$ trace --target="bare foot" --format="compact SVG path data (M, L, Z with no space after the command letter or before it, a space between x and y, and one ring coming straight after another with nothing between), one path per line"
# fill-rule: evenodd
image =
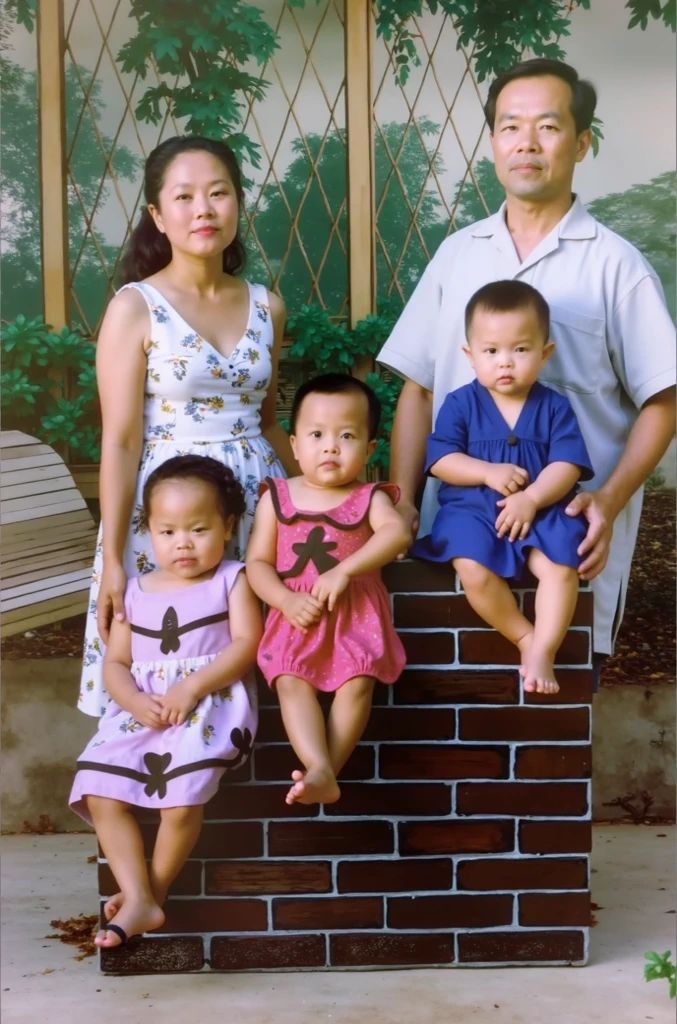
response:
M123 896L121 892L119 892L104 903L103 911L106 921L111 921L114 916L119 912L123 904Z
M560 688L556 680L552 655L546 650L538 649L534 644L525 660L523 675L525 692L532 692L548 694L558 693Z
M127 900L111 922L123 929L129 938L161 927L165 920L165 915L161 908L154 902L143 903ZM95 944L100 948L114 948L122 944L120 936L104 927L98 933L94 940Z
M325 769L315 769L305 772L297 770L292 773L294 784L290 789L286 797L286 803L291 804L298 802L304 804L320 803L325 804L336 802L340 796L340 789L330 768Z

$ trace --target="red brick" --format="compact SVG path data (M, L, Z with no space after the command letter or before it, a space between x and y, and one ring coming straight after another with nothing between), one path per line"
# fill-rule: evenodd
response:
M430 934L395 935L381 934L375 935L343 934L330 936L330 962L332 966L361 967L412 965L431 965L452 963L454 958L453 936Z
M362 740L390 741L405 740L415 737L419 740L450 740L455 738L456 720L456 711L451 709L387 708L373 708L367 727Z
M210 963L213 970L236 971L271 969L324 967L326 963L326 947L324 935L293 935L291 936L249 937L232 938L216 937L212 939Z
M297 822L271 822L268 830L269 856L298 857L320 855L373 854L393 852L393 827L389 822L368 820L351 822L338 821Z
M197 861L188 861L181 869L177 877L172 884L169 890L169 896L199 895L203 892L202 883L203 865ZM109 897L117 893L120 888L107 864L98 864L98 884L99 894L105 897Z
M405 650L407 664L434 665L444 665L453 663L455 659L455 636L449 632L426 632L422 633L410 632L398 632Z
M419 594L394 596L394 621L397 628L421 628L426 629L437 628L483 627L487 624L472 608L465 596L461 594L445 593L433 596L423 596Z
M478 629L459 633L459 659L462 664L497 665L519 665L519 652L513 644L495 631ZM590 638L587 631L569 630L557 654L555 664L575 665L588 663L590 650Z
M102 973L123 974L149 974L188 973L201 970L204 963L203 937L189 937L177 936L169 938L147 938L135 940L125 947L101 951L100 968Z
M588 881L588 865L586 859L574 858L537 858L507 859L481 859L462 861L457 866L457 888L463 890L497 891L502 890L579 889L586 888Z
M593 673L591 669L559 669L556 674L560 689L558 693L550 694L524 693L525 703L529 705L542 705L555 704L559 705L590 704L592 700Z
M509 852L515 849L515 826L513 820L468 820L450 819L443 821L405 822L399 823L399 850L406 855L430 855L468 853L492 853Z
M337 888L339 892L374 892L378 893L432 890L450 890L453 880L452 862L448 859L407 860L399 858L395 860L355 860L339 862L337 872Z
M510 814L520 816L534 816L541 815L555 817L584 816L588 811L587 785L582 783L460 783L457 788L457 812L462 815L479 814Z
M578 599L571 625L583 627L593 625L593 595L590 590L579 592ZM523 611L525 616L532 622L535 620L535 593L531 592L524 595Z
M584 960L584 933L577 931L543 931L526 933L516 932L496 933L466 933L458 936L459 963L490 963L501 964L517 962L524 963L550 962L555 963L578 963Z
M416 560L398 560L384 567L382 571L382 578L390 593L400 593L443 592L454 590L456 578L456 574L450 565Z
M533 854L572 853L589 853L592 848L592 826L590 821L573 821L567 822L547 821L539 822L521 822L519 826L519 848L521 852Z
M168 900L165 906L167 916L165 924L160 931L167 933L228 932L266 931L268 926L267 919L267 905L264 900L250 899L200 899Z
M290 746L286 744L259 747L257 751L255 770L257 781L275 781L286 780L291 785L291 772L304 767ZM366 780L374 778L375 768L375 755L373 747L360 745L353 752L341 772L341 778L352 780Z
M569 892L560 894L544 893L524 894L519 896L519 924L525 926L566 926L573 927L577 926L588 927L591 919L590 898L589 892Z
M380 747L379 760L379 772L381 777L387 779L417 779L422 780L478 778L483 779L494 779L507 778L509 774L509 752L507 747L496 749L443 744L430 745L420 744L385 744Z
M459 738L466 740L517 740L528 741L547 740L568 741L589 739L589 712L587 708L567 708L557 709L520 707L516 708L477 709L473 708L461 709L459 713Z
M317 805L305 806L297 802L291 805L285 804L285 797L289 789L289 783L282 785L257 785L241 787L237 786L232 787L222 786L212 801L205 807L205 820L307 817L318 816L319 810Z
M241 858L259 857L263 855L263 825L259 822L209 823L203 825L198 841L191 855L195 859L203 858L208 859Z
M336 803L325 807L325 815L358 816L367 815L375 817L392 816L424 816L449 814L451 810L451 791L448 785L431 783L423 785L390 783L362 784L341 782L341 799Z
M588 744L583 746L539 746L519 749L516 756L515 777L527 779L549 779L590 778L592 769L591 748Z
M210 862L205 865L205 892L209 895L229 895L305 893L323 893L331 891L331 872L329 863L316 861L273 861L268 859L261 862Z
M509 895L471 896L457 894L445 895L389 898L387 902L388 909L387 918L388 927L399 929L478 928L493 927L511 924L513 915L513 897Z
M383 928L383 897L354 897L338 898L334 896L324 899L273 899L273 927L278 930L311 930L365 928Z
M519 699L519 678L517 672L490 672L447 670L405 669L393 691L395 704L517 704Z

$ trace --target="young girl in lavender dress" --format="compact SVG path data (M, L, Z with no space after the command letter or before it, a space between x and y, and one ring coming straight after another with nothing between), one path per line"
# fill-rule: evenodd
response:
M216 793L222 773L242 765L249 755L257 723L255 692L241 680L253 669L262 629L260 608L239 562L223 560L224 550L245 507L244 494L230 469L210 457L190 456L167 460L150 475L143 492L143 504L158 570L129 580L124 597L125 621L113 620L103 673L111 700L95 734L79 759L70 801L72 809L95 827L97 838L122 891L106 905L107 924L94 941L105 949L125 944L128 936L160 928L165 920L162 906L169 887L190 854L200 832L204 804ZM159 809L161 819L150 867L146 867L141 829L132 811L134 807Z
M536 378L555 347L549 340L549 307L538 291L523 281L510 280L490 283L473 294L466 309L467 354L476 373L475 381L450 393L444 401L427 444L426 471L443 481L439 491L440 506L430 534L417 540L411 550L414 555L434 561L453 563L472 608L489 624L519 648L524 689L528 692L555 693L560 689L554 673L554 659L570 624L577 601L579 550L587 531L582 516L569 517L564 511L575 494L577 481L593 477L589 456L572 407L566 397L540 384ZM527 567L538 580L533 625L520 610L507 580L519 580Z
M286 803L331 803L340 796L336 778L360 738L369 718L375 681L394 683L404 667L405 654L392 624L388 595L380 578L380 568L406 549L410 535L394 506L399 494L393 485L362 483L357 479L374 447L381 408L375 395L361 380L331 373L306 382L296 393L291 414L291 444L303 474L292 479L266 479L247 553L247 572L252 588L270 608L257 662L270 686L276 687L287 735L306 772L295 771ZM334 693L326 727L317 691Z

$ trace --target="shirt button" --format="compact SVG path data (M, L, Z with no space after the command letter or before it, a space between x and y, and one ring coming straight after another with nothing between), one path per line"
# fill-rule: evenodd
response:
M508 435L507 440L508 445L512 446L516 446L518 443L518 437L512 433Z

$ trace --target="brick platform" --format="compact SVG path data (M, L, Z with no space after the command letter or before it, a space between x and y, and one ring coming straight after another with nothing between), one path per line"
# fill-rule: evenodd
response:
M201 840L170 893L165 928L130 948L101 955L101 970L110 973L270 970L449 965L585 964L589 929L590 774L590 654L591 592L581 590L574 622L559 654L561 693L553 696L520 695L515 650L476 616L459 590L450 591L448 570L407 561L389 567L383 575L393 596L395 622L407 650L409 665L395 687L378 686L368 731L342 774L342 801L321 810L283 803L292 769L299 766L284 736L279 710L267 689L261 688L260 726L254 759L228 778L207 809ZM100 895L115 892L110 868L99 864ZM533 590L520 591L526 615L533 609ZM144 824L150 849L156 825Z

